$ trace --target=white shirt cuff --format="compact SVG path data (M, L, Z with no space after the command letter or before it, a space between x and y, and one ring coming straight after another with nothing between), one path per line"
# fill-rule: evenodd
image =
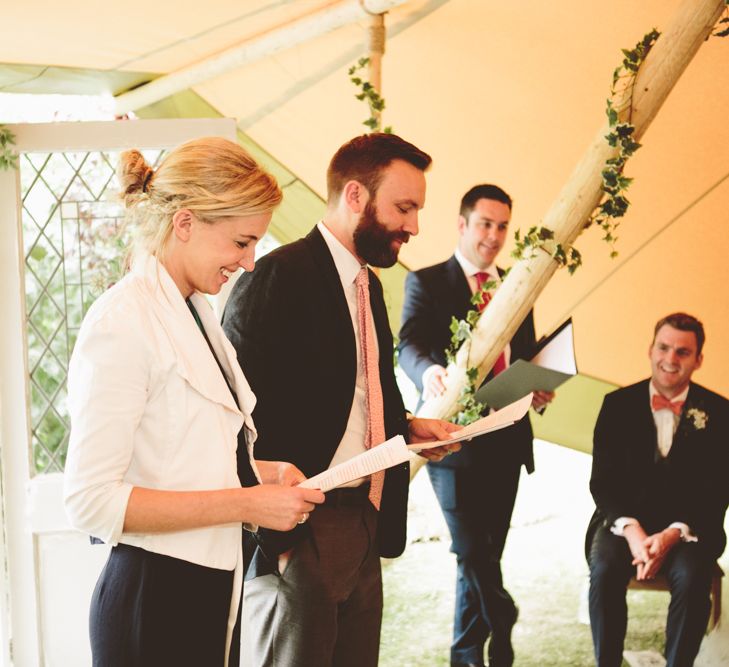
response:
M673 522L667 528L675 528L680 531L680 535L681 541L686 542L698 542L698 538L691 531L688 525L682 522Z
M617 536L624 537L624 530L626 526L631 525L639 525L639 521L637 519L630 517L618 517L610 528L610 529L613 534Z

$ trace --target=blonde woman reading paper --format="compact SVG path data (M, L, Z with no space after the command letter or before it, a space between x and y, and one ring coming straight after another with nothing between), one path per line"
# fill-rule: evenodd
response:
M94 666L227 665L240 596L242 564L241 523L287 531L304 520L324 496L320 491L294 487L305 478L292 464L252 460L256 429L251 417L256 401L231 348L203 294L216 294L237 268L254 269L254 246L264 234L282 195L274 179L260 168L239 145L223 139L209 138L189 142L172 151L154 172L137 150L121 155L120 178L128 214L140 231L131 271L94 303L84 320L69 367L68 402L72 426L65 476L65 505L73 525L113 546L91 600L90 633ZM239 474L264 483L241 489ZM247 451L236 451L239 430L244 429Z

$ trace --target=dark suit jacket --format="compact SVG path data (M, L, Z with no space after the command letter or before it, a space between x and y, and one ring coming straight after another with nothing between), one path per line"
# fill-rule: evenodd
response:
M663 461L657 454L657 435L649 401L649 379L615 391L605 397L594 431L593 460L590 488L597 508L590 522L586 543L588 552L595 532L600 525L610 526L619 517L635 517L649 534L662 530L675 521L685 522L708 550L717 557L722 553L726 542L723 526L724 516L729 498L729 484L727 477L729 458L729 401L697 384L691 383L669 454ZM693 418L688 414L691 409L701 410L709 417L704 428L697 428Z
M408 274L406 278L402 322L399 338L399 364L422 393L422 373L433 364L446 365L445 351L449 347L451 334L450 330L451 318L465 319L467 312L472 309L470 287L461 267L453 255L448 261ZM450 467L463 467L490 459L497 450L503 455L513 456L526 466L529 472L533 472L533 435L528 415L514 426L484 436L486 445L478 441L465 444L460 452L446 458L439 464L430 464ZM510 342L512 362L519 358L530 359L535 352L536 345L533 317L531 310Z
M353 400L356 378L356 346L352 322L335 264L321 233L315 228L304 238L279 248L259 260L254 271L240 276L224 309L223 328L236 349L239 362L258 400L253 415L258 434L255 447L256 459L288 461L296 465L309 477L327 469L345 431ZM382 387L387 438L408 432L404 406L394 378L392 336L388 322L381 284L376 276L370 271L370 300L380 353L379 368ZM378 541L381 555L392 558L401 554L405 545L409 467L407 463L387 470L378 522ZM304 524L287 533L261 529L255 537L259 542L248 577L273 571L277 555L289 549L309 532L308 524ZM241 437L238 450L245 453L245 445Z

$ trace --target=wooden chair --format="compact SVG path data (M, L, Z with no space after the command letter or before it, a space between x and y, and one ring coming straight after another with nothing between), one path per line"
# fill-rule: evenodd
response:
M723 571L719 564L715 562L712 578L712 582L710 595L711 599L711 609L707 631L712 630L718 622L721 615L721 599ZM647 580L639 581L633 578L629 582L628 589L637 590L646 590L669 591L669 585L664 575L658 575L652 580Z

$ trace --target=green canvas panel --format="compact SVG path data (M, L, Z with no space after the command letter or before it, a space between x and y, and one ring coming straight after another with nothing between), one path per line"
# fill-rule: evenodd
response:
M157 74L117 71L103 71L64 67L20 64L0 63L0 92L34 94L60 94L97 95L105 93L114 94L136 87L157 77Z
M556 389L556 397L542 416L536 415L532 410L530 414L535 437L563 445L582 452L591 453L594 427L605 395L618 387L616 385L585 375L578 374Z
M280 242L284 244L294 241L306 235L323 216L325 211L325 202L316 195L305 185L299 181L295 181L283 187L284 193L284 198L282 203L275 212L269 231Z
M404 302L404 287L405 279L408 273L408 268L403 264L398 262L392 267L380 270L379 277L383 285L384 295L393 334L397 336L400 328L403 300Z

